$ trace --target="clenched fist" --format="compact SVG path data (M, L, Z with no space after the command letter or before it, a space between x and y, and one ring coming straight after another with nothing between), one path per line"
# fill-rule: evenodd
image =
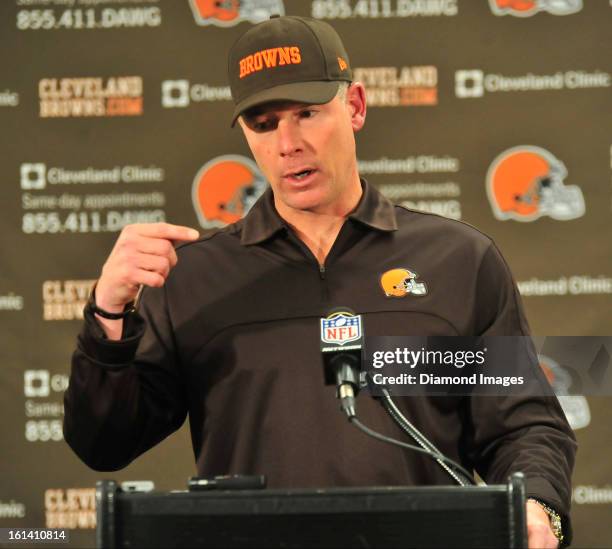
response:
M108 312L114 313L123 311L125 306L135 299L141 285L159 287L163 285L170 271L177 264L177 256L172 242L181 241L193 241L200 237L196 230L187 227L163 223L127 225L122 231L104 265L96 287L96 306ZM109 339L121 339L122 320L110 320L95 316L104 329Z

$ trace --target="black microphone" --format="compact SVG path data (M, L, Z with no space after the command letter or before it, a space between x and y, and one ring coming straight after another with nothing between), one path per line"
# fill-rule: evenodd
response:
M382 402L386 411L390 414L394 421L420 445L416 446L393 439L370 429L359 421L356 416L355 398L359 391L361 383L361 374L365 342L362 315L356 315L349 307L337 307L329 312L327 316L320 319L320 340L324 369L325 385L336 385L337 389L336 397L340 399L341 409L347 416L350 423L366 434L381 441L428 455L436 460L445 471L460 485L476 484L471 474L459 464L444 455L421 433L414 427L395 405L386 386L383 390L385 398Z
M325 384L337 386L337 396L340 400L342 409L349 418L355 416L355 398L360 388L360 375L363 357L364 339L363 323L361 315L357 315L347 307L337 307L329 312L325 318L321 318L320 323L321 332L320 341L323 360Z

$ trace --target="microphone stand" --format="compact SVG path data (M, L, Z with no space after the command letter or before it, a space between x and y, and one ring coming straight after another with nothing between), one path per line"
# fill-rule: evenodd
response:
M388 390L384 387L382 403L384 408L401 429L417 442L419 446L408 444L386 436L372 430L359 421L356 416L356 395L359 390L359 374L357 368L340 356L332 364L335 368L337 388L337 396L340 400L341 410L347 415L348 421L366 434L378 440L392 444L428 455L434 459L456 483L462 486L471 485L476 485L474 478L468 471L455 461L445 456L419 431L409 421L401 412L394 403Z

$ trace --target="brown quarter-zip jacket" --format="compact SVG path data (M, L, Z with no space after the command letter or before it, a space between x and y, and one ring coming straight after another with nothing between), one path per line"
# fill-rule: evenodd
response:
M65 395L65 439L86 464L99 471L120 469L181 426L188 414L198 474L266 474L269 487L309 487L450 484L448 476L432 458L370 439L349 424L339 410L334 387L324 385L319 340L319 319L335 306L347 306L362 315L367 336L412 335L525 335L529 332L518 291L505 261L491 239L467 224L395 206L363 180L364 193L357 208L347 219L322 267L276 212L269 189L243 220L177 250L180 260L162 289L145 289L139 311L124 322L124 337L120 342L108 341L89 310L73 358L70 386ZM488 483L505 483L511 471L526 473L528 494L546 502L562 514L566 536L570 535L568 515L576 441L556 398L471 396L433 397L397 397L400 409L444 454L479 473ZM392 268L407 268L427 285L427 295L388 298L379 283L381 275ZM375 399L363 392L357 400L359 418L368 426L384 434L410 442Z

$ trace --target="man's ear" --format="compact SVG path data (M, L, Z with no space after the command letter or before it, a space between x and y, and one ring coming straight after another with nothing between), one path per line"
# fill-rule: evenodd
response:
M354 82L349 87L347 91L347 103L350 110L352 127L355 132L361 130L365 123L366 113L367 109L366 104L366 99L365 88L363 84L359 82Z

